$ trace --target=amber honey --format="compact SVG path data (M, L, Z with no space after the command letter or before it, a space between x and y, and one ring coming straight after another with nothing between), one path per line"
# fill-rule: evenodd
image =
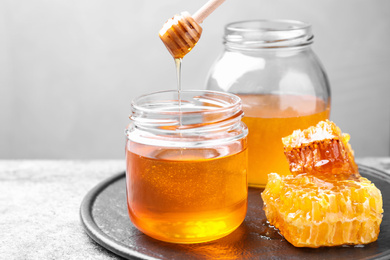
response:
M208 148L186 149L155 147L128 142L126 149L127 171L127 191L129 215L134 225L144 233L154 238L165 241L179 243L196 243L209 241L225 236L237 228L245 218L247 207L247 154L245 149L237 153L224 155L217 149Z
M283 145L281 138L290 135L295 129L304 129L317 124L318 122L329 118L329 104L318 98L313 96L275 95L238 95L241 97L245 114L242 120L247 126L249 130L248 139L248 181L250 186L261 187L266 186L268 174L272 172L282 175L290 174L288 163L284 154Z

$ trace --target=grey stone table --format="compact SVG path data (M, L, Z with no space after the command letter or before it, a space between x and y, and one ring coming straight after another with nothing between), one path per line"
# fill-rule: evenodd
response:
M122 160L72 161L17 160L13 161L0 161L0 259L98 259L118 259L120 258L98 245L85 233L79 218L79 210L81 202L88 191L100 182L117 173L124 171L126 163ZM380 158L363 158L357 159L358 163L382 170L390 174L390 156Z

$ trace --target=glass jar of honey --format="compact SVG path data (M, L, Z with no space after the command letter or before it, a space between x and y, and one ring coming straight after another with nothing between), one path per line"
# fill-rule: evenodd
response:
M248 177L249 186L264 187L267 182L267 175L272 172L284 175L290 174L289 166L285 157L281 138L291 134L295 129L304 129L321 121L329 118L330 108L330 88L326 74L319 60L311 48L313 40L313 35L309 24L297 21L283 20L255 20L231 23L225 27L224 44L224 50L211 69L207 81L207 89L234 93L241 97L245 115L243 119L249 130L248 141L248 156L249 160Z
M159 240L176 243L196 243L210 241L224 236L235 230L242 222L246 216L248 191L247 180L247 128L241 120L243 113L240 98L232 94L212 91L181 91L178 99L178 91L164 91L141 96L132 102L131 122L126 130L127 141L126 146L126 163L127 200L129 215L134 225L145 234Z

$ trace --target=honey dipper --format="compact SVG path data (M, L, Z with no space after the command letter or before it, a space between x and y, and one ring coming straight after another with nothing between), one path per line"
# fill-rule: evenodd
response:
M168 20L163 26L159 32L159 36L165 45L168 50L175 59L180 59L184 57L195 46L198 41L200 37L202 32L202 27L198 24L201 24L218 6L222 4L225 0L210 0L203 6L192 16L187 12L183 12L179 15L176 15Z

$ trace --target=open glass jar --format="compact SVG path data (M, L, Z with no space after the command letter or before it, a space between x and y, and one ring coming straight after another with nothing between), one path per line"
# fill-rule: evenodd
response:
M140 230L151 237L168 242L181 243L194 243L210 241L228 235L241 224L246 215L248 190L247 185L247 161L246 144L247 129L241 120L243 113L240 99L233 94L210 91L181 91L179 101L177 91L164 91L141 96L132 102L131 122L126 130L127 139L126 150L127 172L126 170L128 211L133 224Z
M330 108L330 88L326 74L317 57L310 47L313 41L313 35L309 24L297 21L283 20L255 20L232 23L225 26L224 45L224 50L211 69L207 81L207 89L234 93L241 97L245 114L243 120L249 128L248 143L248 153L249 163L248 178L249 186L265 187L269 173L276 172L282 175L290 174L289 167L284 154L281 138L291 134L295 129L303 129L329 118Z

